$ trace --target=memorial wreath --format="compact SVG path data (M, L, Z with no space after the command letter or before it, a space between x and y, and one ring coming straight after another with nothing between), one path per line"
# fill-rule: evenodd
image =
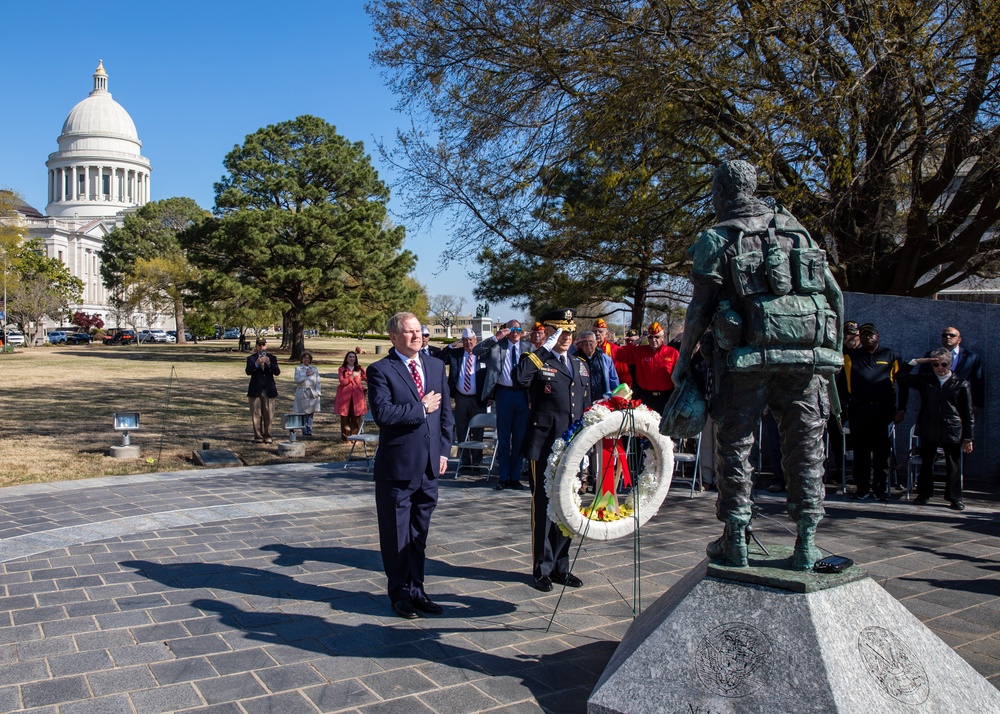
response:
M545 486L549 501L548 517L568 535L578 535L601 541L611 540L629 535L655 515L669 490L674 465L672 441L659 433L659 414L637 401L632 401L627 386L623 385L611 396L597 402L555 442L545 472ZM592 503L584 505L582 496L583 482L581 475L590 451L601 443L601 473L597 475ZM636 448L641 436L646 444L641 472L634 478L631 472L636 467L637 453L630 460L627 448ZM631 487L624 499L619 501L619 486ZM622 444L625 437L632 437L627 445Z

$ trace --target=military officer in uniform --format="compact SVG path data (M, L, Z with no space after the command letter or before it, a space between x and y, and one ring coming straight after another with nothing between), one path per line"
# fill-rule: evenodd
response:
M569 553L571 542L547 516L549 500L544 487L545 470L554 442L591 405L590 376L586 363L567 352L573 343L576 326L574 322L575 310L561 309L546 314L540 319L549 338L543 347L522 356L513 376L514 384L528 390L530 409L527 429L522 448L522 455L529 460L532 498L532 548L534 585L541 592L551 592L554 583L579 588L583 582L569 571Z

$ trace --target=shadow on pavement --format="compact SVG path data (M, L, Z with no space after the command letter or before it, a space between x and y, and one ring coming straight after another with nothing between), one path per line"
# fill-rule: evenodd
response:
M613 641L594 641L555 653L536 656L520 654L507 657L458 645L462 640L451 635L484 630L467 628L394 626L369 623L346 625L332 623L314 615L246 612L231 604L215 600L199 599L191 604L204 611L215 613L222 625L243 631L249 640L295 647L324 656L369 658L375 660L418 660L495 677L513 678L529 690L544 711L554 713L586 711L586 700L618 644ZM431 620L421 620L422 625Z
M270 551L278 554L272 563L284 567L301 565L309 561L341 564L378 573L382 573L382 562L378 551L365 551L350 547L298 547L278 543L262 546L259 550ZM431 576L495 582L528 582L528 578L523 574L486 568L445 563L435 559L428 559L425 566L426 575Z

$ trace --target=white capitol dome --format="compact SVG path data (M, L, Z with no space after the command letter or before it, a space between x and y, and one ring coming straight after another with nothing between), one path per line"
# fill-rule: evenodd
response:
M140 155L141 145L134 123L126 110L114 100L107 88L108 76L101 61L93 77L95 86L89 96L75 105L67 117L58 140L59 150L49 156L49 202L45 210L48 216L89 218L113 216L126 208L145 204L149 199L149 177L151 169L148 159Z

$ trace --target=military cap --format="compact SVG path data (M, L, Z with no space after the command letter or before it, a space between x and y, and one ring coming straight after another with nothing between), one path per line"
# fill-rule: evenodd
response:
M844 334L859 334L859 324L855 321L851 320L844 323Z
M878 331L873 323L866 323L860 326L860 334L878 334Z
M605 320L601 318L597 318L599 319L595 320L592 327L596 329L607 329L608 326Z
M544 330L544 325L540 322L539 321L535 321L532 326L531 331L540 331Z
M649 327L647 331L647 336L654 336L659 335L664 333L662 326L655 320Z
M576 311L568 308L561 308L549 312L541 316L539 320L543 325L572 332L576 331L576 325L574 321Z
M422 325L421 330L421 334L424 336L429 336L430 334L429 328L426 325Z
M262 337L258 337L256 340L255 344L258 346L266 345L267 343L266 338Z
M639 334L638 330L634 329L630 329L626 331L625 336L628 337L635 337L639 335Z
M463 329L461 336L462 339L475 338L476 336L475 332L471 328L467 327Z

